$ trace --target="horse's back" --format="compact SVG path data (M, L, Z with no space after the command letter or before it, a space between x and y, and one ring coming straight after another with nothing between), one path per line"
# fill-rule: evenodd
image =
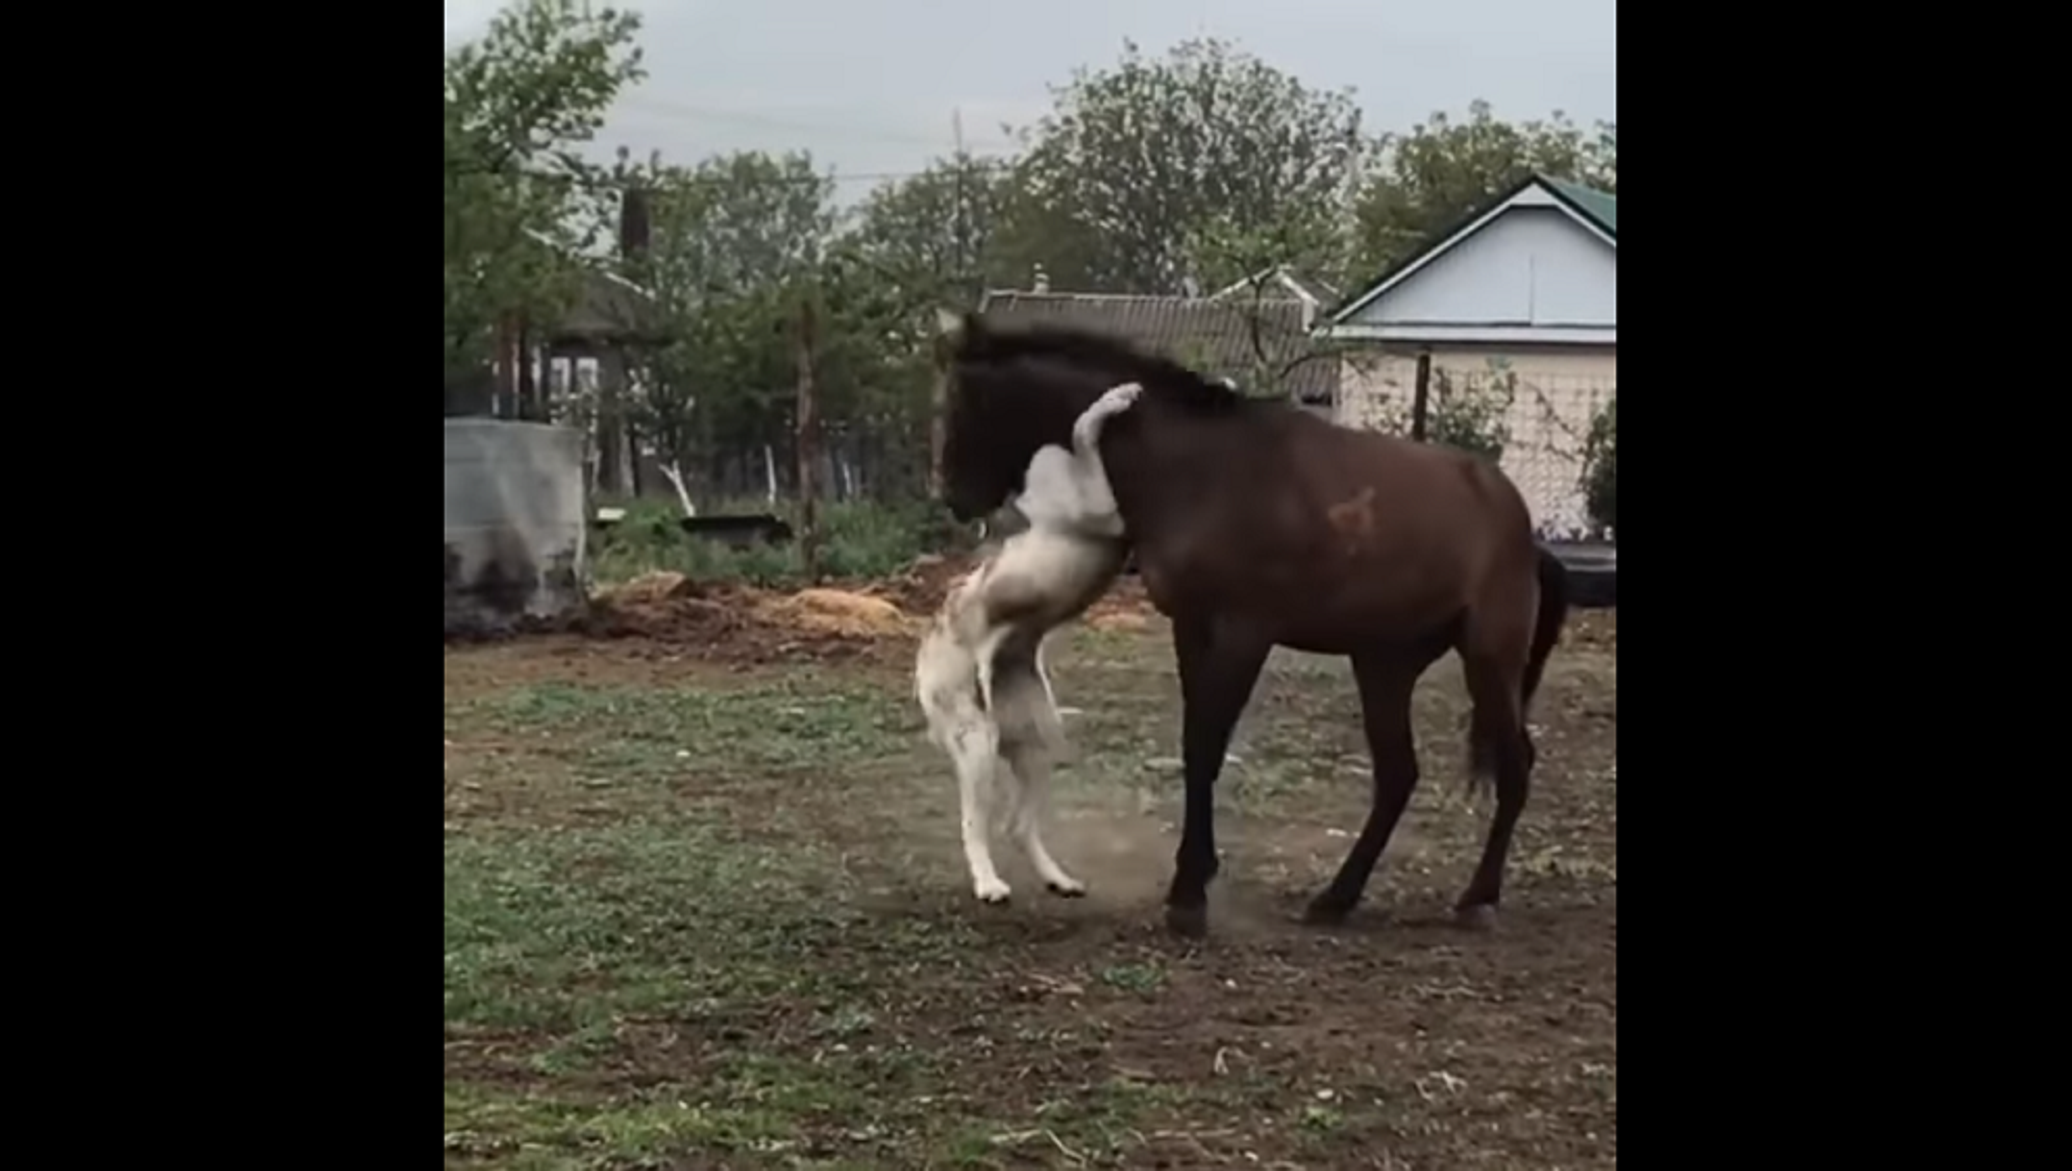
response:
M1141 509L1132 519L1141 572L1154 604L1171 617L1191 613L1244 614L1291 646L1332 651L1358 637L1410 638L1448 622L1504 581L1534 572L1530 520L1521 495L1496 466L1454 449L1337 425L1303 411L1274 409L1192 426L1185 420L1151 444L1157 458L1129 470L1127 483Z
M1530 537L1530 514L1521 491L1495 461L1438 443L1346 426L1301 411L1286 423L1283 444L1287 465L1297 478L1312 477L1325 495L1337 496L1372 488L1394 514L1407 520L1426 513L1439 519L1453 535L1485 532L1494 537Z

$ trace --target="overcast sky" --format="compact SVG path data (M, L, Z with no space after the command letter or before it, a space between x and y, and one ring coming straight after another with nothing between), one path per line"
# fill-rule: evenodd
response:
M1616 119L1616 0L1045 0L1030 4L960 0L639 0L648 80L624 95L599 137L601 157L619 144L683 163L720 151L805 149L843 176L842 196L856 198L879 173L914 171L952 147L952 110L961 109L967 146L980 154L1006 151L999 123L1028 124L1049 107L1046 84L1065 82L1075 66L1111 64L1131 37L1150 55L1203 32L1232 40L1314 88L1354 87L1370 131L1406 128L1439 109L1459 116L1474 98L1488 99L1498 117L1523 121L1561 109L1580 124ZM478 35L502 0L444 0L447 44Z

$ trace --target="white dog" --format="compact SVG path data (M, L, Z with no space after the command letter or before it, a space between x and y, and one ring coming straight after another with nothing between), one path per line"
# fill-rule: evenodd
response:
M1027 530L1010 536L988 560L954 586L920 645L915 668L916 695L927 719L931 739L952 757L959 785L963 844L976 897L986 903L1005 902L1011 893L994 868L989 843L995 779L1010 771L1017 784L1009 827L1050 892L1072 898L1083 894L1086 887L1063 870L1045 849L1040 832L1048 814L1050 770L1066 744L1043 658L1043 644L1050 631L1083 613L1115 580L1126 558L1128 546L1097 446L1106 420L1128 409L1143 391L1132 382L1109 390L1074 422L1071 452L1047 444L1033 456L1016 507L1031 523Z

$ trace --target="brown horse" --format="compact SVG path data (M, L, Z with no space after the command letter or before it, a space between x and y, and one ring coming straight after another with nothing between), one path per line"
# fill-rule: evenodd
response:
M1568 610L1562 564L1536 543L1522 495L1494 465L1454 450L1337 426L1283 402L1247 398L1183 367L1098 335L1060 329L996 330L975 317L944 314L950 380L944 465L945 501L960 521L984 515L1010 497L1039 445L1067 443L1076 417L1112 385L1135 380L1146 389L1132 410L1110 422L1099 447L1149 598L1172 624L1183 702L1184 818L1165 915L1171 930L1196 937L1207 931L1206 886L1220 868L1214 843L1213 792L1232 733L1274 645L1351 658L1373 767L1373 809L1339 873L1307 907L1310 922L1340 922L1357 903L1419 776L1411 725L1411 694L1421 674L1450 648L1459 652L1471 701L1470 776L1494 781L1497 803L1482 858L1455 909L1464 926L1492 924L1514 827L1526 800L1535 756L1524 715Z

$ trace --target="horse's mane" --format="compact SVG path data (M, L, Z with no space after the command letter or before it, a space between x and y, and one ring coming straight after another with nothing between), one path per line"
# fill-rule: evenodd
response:
M1048 360L1095 371L1110 383L1136 381L1145 387L1146 393L1195 411L1223 412L1238 409L1255 401L1170 359L1140 349L1124 340L1096 332L1057 325L1039 324L1003 330L986 327L965 330L958 356L978 361Z

